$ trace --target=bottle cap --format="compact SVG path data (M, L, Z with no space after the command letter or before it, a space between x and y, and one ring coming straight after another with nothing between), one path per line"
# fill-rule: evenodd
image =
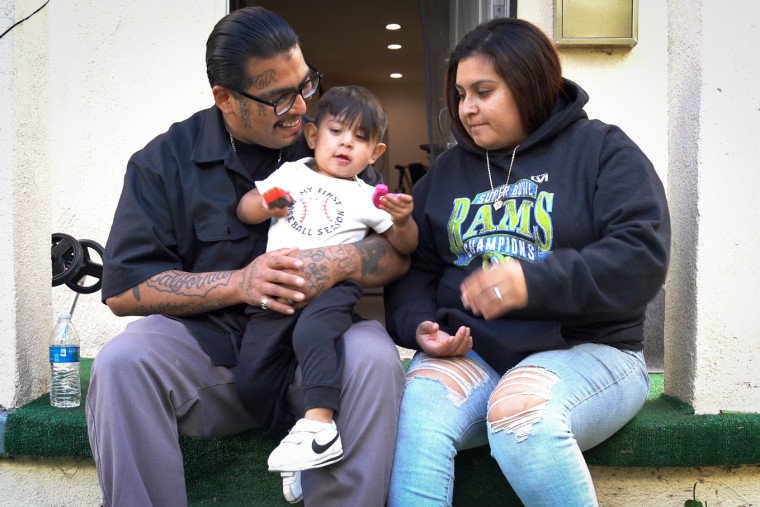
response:
M67 312L63 312L58 315L58 319L61 320L71 320L71 313Z

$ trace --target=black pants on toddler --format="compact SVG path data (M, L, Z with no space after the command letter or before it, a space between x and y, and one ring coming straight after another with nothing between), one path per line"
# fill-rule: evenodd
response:
M331 288L293 315L286 315L252 306L247 309L249 319L243 339L235 375L236 387L243 405L265 434L275 439L282 439L297 420L286 400L288 386L292 383L297 364L303 373L303 409L322 407L338 411L343 363L342 336L358 318L354 312L355 306L362 294L361 286L353 282L344 282Z

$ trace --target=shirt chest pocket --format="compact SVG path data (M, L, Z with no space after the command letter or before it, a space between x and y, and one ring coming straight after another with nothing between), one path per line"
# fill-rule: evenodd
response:
M225 213L213 213L195 217L194 222L196 234L199 240L203 242L233 241L247 237L249 232L246 226L238 221L235 217Z

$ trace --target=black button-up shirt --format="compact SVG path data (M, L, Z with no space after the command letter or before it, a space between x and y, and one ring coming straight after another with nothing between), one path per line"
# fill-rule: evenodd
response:
M236 143L239 154L233 151L219 110L214 106L173 125L132 156L128 164L122 192L105 249L102 292L103 300L122 293L155 275L170 270L200 273L241 269L265 251L268 223L249 225L241 223L236 216L236 206L243 194L254 187L254 181L266 178L284 161L295 160L312 154L301 137L294 145L282 150ZM174 317L185 324L217 365L234 365L246 322L243 304L189 317ZM377 173L370 167L360 176L371 185L380 180Z

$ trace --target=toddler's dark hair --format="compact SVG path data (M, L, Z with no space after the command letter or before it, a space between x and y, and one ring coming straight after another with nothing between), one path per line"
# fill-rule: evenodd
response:
M317 127L327 114L339 119L349 125L356 125L366 133L372 142L378 142L383 138L387 125L387 116L378 98L368 90L359 86L342 86L330 88L318 101L315 123Z

